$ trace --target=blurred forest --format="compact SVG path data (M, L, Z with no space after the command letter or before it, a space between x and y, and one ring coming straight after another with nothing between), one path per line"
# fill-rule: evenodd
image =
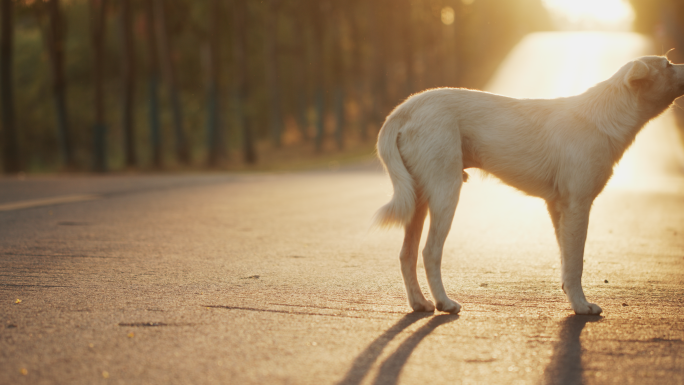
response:
M527 32L551 28L539 0L187 0L2 0L0 83L2 90L2 168L7 172L28 171L158 169L213 167L258 163L275 153L310 156L361 148L368 151L386 114L411 93L437 86L481 87L508 50Z
M369 152L386 114L410 94L432 87L482 87L507 52L527 33L553 28L540 0L32 0L0 0L0 100L2 116L0 158L4 172L103 171L162 169L232 168L277 159L316 157L359 150ZM661 16L650 4L670 4L672 0L631 0L637 11L639 28L653 30Z

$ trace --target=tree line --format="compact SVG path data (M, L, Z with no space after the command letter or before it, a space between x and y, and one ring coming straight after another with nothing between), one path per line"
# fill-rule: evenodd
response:
M411 94L428 88L447 86L481 87L508 50L526 33L551 27L539 0L177 0L0 0L0 91L3 170L9 173L25 170L91 170L99 172L129 168L162 168L188 165L218 167L229 162L257 163L263 151L303 142L312 154L343 149L351 142L372 140L389 110Z

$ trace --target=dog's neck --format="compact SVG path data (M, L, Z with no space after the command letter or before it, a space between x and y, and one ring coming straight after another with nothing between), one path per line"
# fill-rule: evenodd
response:
M664 111L667 107L654 111L644 111L636 95L620 85L616 85L610 80L598 84L577 97L577 114L593 124L600 133L605 136L610 145L612 155L616 162L620 159L626 150L633 142L638 133L648 121L654 118Z

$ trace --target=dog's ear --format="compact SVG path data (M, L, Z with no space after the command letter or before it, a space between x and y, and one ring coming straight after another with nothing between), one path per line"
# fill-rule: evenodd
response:
M638 87L647 83L648 83L648 77L650 73L650 69L647 64L640 60L634 60L625 77L625 82L627 86L634 87Z

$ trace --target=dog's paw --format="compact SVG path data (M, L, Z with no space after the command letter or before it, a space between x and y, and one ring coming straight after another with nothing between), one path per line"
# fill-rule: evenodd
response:
M425 300L420 302L416 302L410 305L414 312L434 312L435 308L434 304L430 301L429 300Z
M602 308L597 305L593 303L588 303L588 302L584 304L576 307L574 305L573 308L576 314L581 315L598 315L602 313Z
M455 314L459 313L461 309L461 305L453 300L448 299L444 302L437 302L437 309L443 312L445 312Z

